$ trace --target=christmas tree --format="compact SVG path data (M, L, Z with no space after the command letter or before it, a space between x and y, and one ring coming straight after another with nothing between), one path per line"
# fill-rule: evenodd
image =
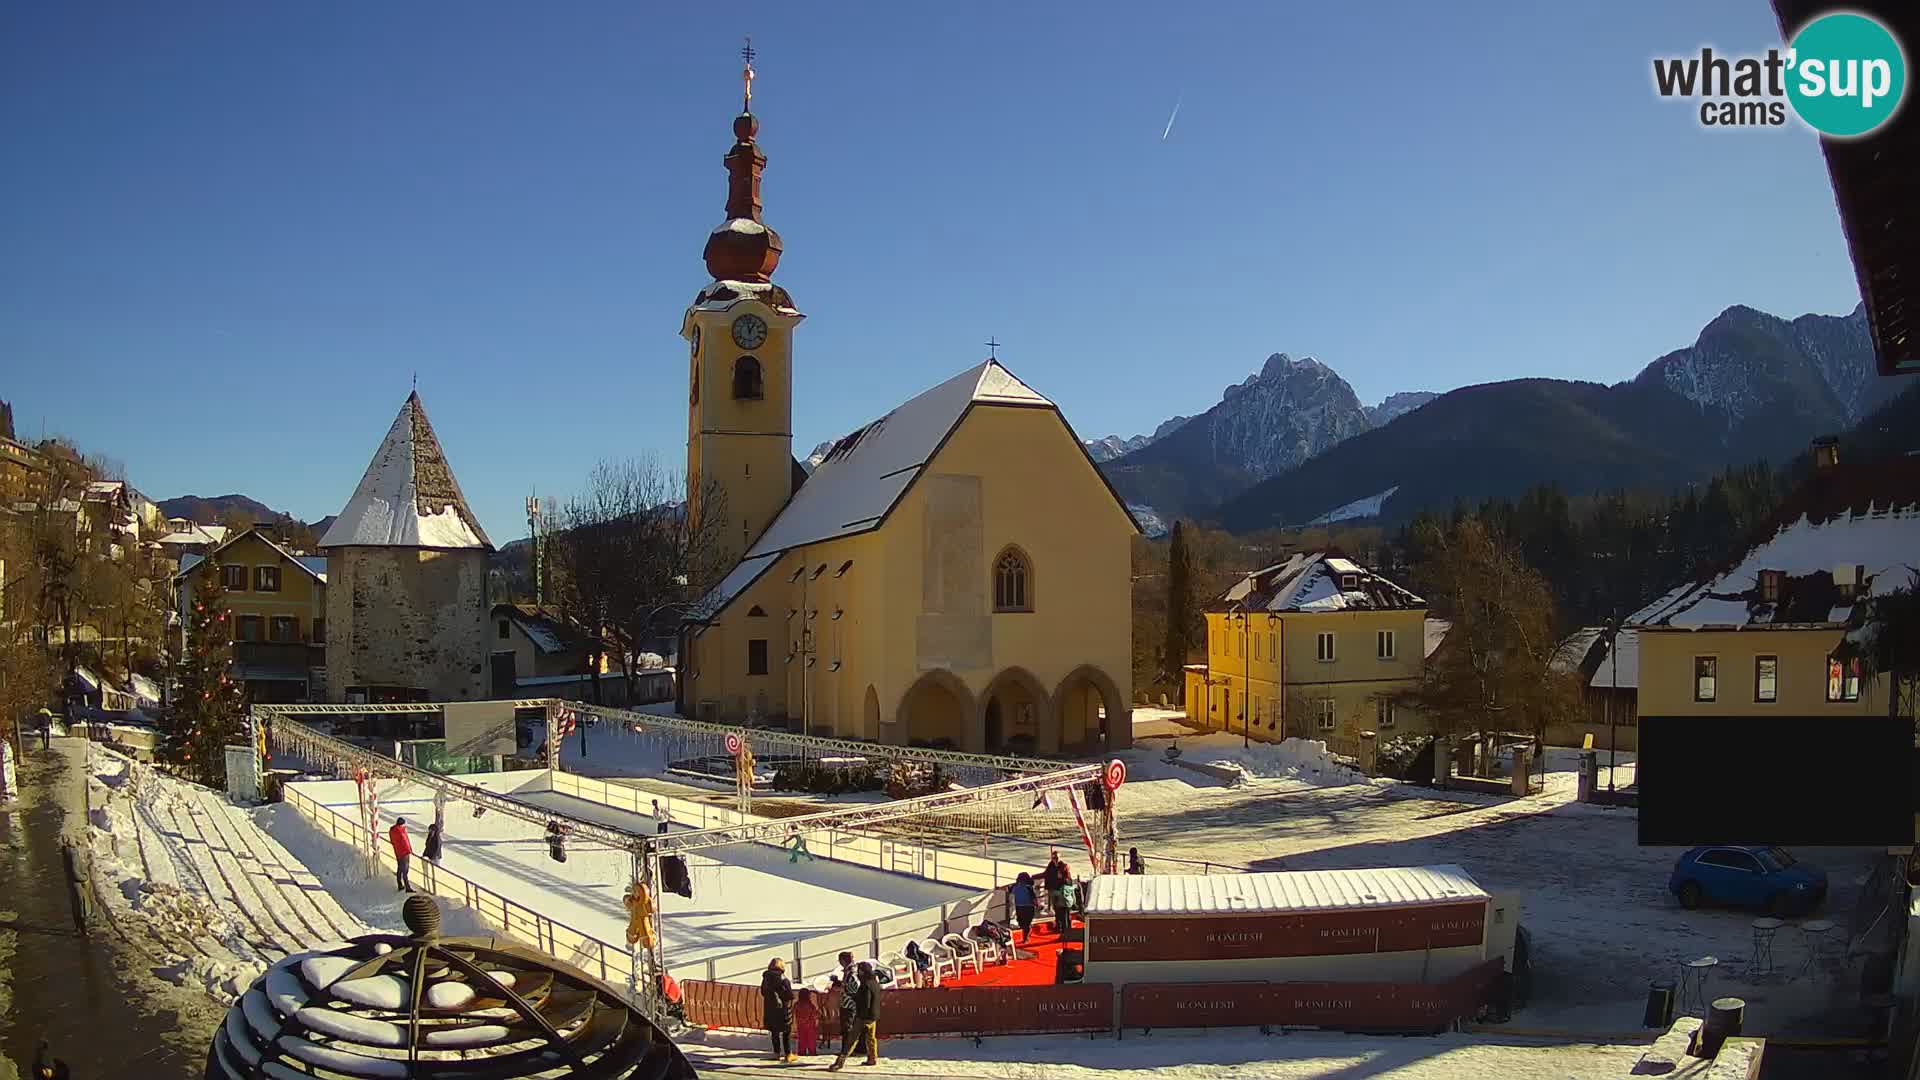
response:
M216 786L225 784L225 746L244 743L242 689L230 671L233 654L233 617L226 607L220 566L211 562L198 575L187 617L185 649L178 666L178 692L167 718L162 757L187 778Z

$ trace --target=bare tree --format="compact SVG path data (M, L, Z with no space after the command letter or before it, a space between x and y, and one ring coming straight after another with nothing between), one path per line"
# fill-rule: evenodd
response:
M552 517L550 556L554 596L564 614L580 622L596 640L595 651L617 659L630 686L639 654L655 642L672 637L703 596L733 565L738 555L727 542L724 490L706 480L696 496L699 513L687 513L685 479L650 459L600 462L589 474L583 491L564 502ZM595 702L601 698L597 661L593 666Z
M1426 715L1438 735L1524 729L1540 744L1550 723L1576 716L1579 706L1577 681L1570 674L1555 672L1550 664L1556 647L1554 602L1545 579L1510 546L1478 520L1470 518L1423 538L1428 558L1415 569L1415 581L1439 613L1453 623L1441 648L1428 660L1419 687L1397 697Z

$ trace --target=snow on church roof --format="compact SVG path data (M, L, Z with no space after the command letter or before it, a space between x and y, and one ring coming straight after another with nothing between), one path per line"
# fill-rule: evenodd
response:
M1054 407L1052 402L1019 380L996 361L990 359L910 399L891 412L837 441L800 489L746 555L748 559L870 530L878 525L974 403Z
M416 392L410 395L370 463L351 499L321 540L320 547L365 546L492 550L491 544L472 513L447 462Z

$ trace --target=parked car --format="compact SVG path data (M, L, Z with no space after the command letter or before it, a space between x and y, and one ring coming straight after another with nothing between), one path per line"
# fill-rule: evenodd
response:
M1704 902L1760 909L1781 917L1807 913L1819 907L1827 895L1827 875L1823 869L1800 861L1778 846L1701 846L1688 851L1677 861L1668 886L1683 907L1693 909Z

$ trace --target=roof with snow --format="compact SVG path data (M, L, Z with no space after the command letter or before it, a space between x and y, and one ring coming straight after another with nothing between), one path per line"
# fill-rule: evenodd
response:
M473 549L491 551L493 547L468 506L425 413L417 392L410 394L374 456L353 495L319 543L321 547L376 546L441 549Z
M1218 597L1210 609L1217 612L1242 610L1309 613L1360 610L1413 610L1427 607L1423 599L1334 550L1296 554L1285 561L1248 574Z
M1642 628L1727 628L1834 627L1848 623L1858 602L1906 585L1920 561L1920 458L1897 458L1858 465L1834 465L1819 469L1783 505L1744 554L1705 580L1679 587L1633 615L1628 622Z
M209 558L218 560L219 554L243 538L250 535L255 537L282 557L308 573L322 584L326 583L328 558L321 556L297 555L274 538L258 528L251 528L235 534L214 548L205 556L195 553L184 554L180 559L178 573L183 577Z
M1452 628L1452 623L1448 620L1428 617L1424 621L1424 656L1430 658L1437 651Z
M529 604L503 603L494 605L493 612L496 618L505 617L521 630L541 653L553 655L584 647L590 643L590 635L576 623L560 614L556 609Z
M225 526L190 523L190 529L173 532L159 538L159 543L172 545L193 546L205 544L220 544L226 537L228 530Z
M1617 634L1617 657L1609 655L1608 626L1593 626L1580 629L1563 641L1550 662L1551 669L1557 672L1578 674L1591 689L1638 689L1639 631L1624 625Z
M1021 381L996 360L986 360L912 398L884 416L835 441L799 489L731 573L702 600L697 617L710 618L763 573L781 552L878 528L971 409L977 405L1046 408L1060 415L1054 403ZM1127 505L1107 486L1124 514ZM1076 435L1073 444L1086 451Z
M1438 903L1484 902L1492 898L1460 866L1450 865L1228 874L1148 875L1101 875L1093 879L1092 892L1086 906L1086 915L1146 915L1255 914L1426 906Z

